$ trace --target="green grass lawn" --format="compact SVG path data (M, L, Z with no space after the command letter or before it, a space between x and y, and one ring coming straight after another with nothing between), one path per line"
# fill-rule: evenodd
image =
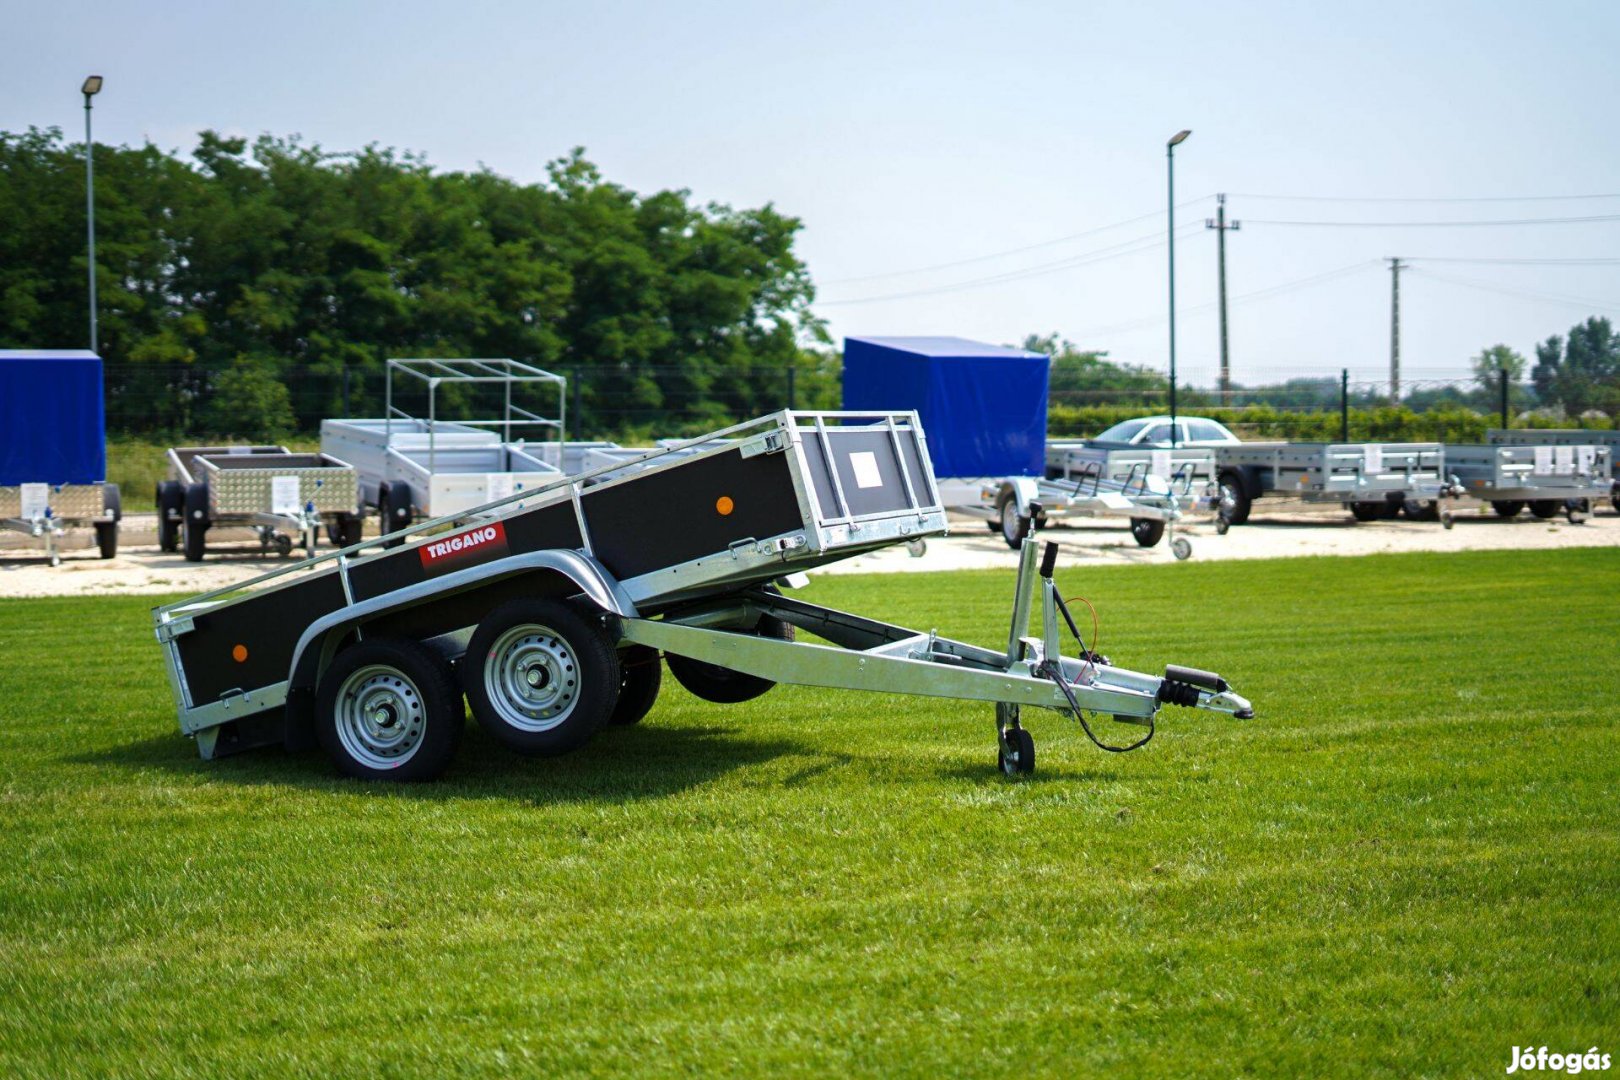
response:
M504 1075L569 1072L980 1075L1503 1075L1512 1045L1620 1052L1620 741L1617 736L1619 550L1584 550L1211 563L1065 571L1059 580L1098 605L1103 653L1144 671L1172 661L1219 670L1257 704L1255 722L1166 708L1158 738L1133 755L1104 755L1056 713L1025 714L1039 745L1039 775L1018 783L997 773L988 706L789 688L730 709L697 701L672 683L642 726L610 731L584 752L551 762L514 759L470 725L459 762L439 784L401 788L336 780L321 757L262 752L206 764L178 734L144 598L3 601L0 614L0 1074L29 1076ZM1004 640L1011 572L820 579L804 596L987 644Z

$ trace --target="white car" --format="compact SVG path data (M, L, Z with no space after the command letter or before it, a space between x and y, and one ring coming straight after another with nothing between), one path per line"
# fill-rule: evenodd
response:
M1138 418L1120 422L1089 441L1147 448L1171 447L1171 417L1164 415ZM1221 424L1209 418L1189 416L1178 416L1175 421L1177 429L1175 443L1179 446L1207 446L1237 443L1241 441Z

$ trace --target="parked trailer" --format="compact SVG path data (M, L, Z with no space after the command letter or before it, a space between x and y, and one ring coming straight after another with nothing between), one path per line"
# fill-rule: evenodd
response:
M734 703L757 697L779 682L995 702L999 766L1010 775L1034 770L1034 743L1019 717L1024 705L1148 726L1165 702L1249 717L1252 707L1215 674L1171 666L1161 677L1124 670L1083 649L1075 659L1061 656L1058 621L1073 626L1051 581L1056 548L1049 546L1038 575L1033 542L1022 549L1010 636L1004 648L985 649L788 598L775 589L803 570L946 529L924 436L915 414L783 413L649 453L634 470L621 463L422 525L423 538L403 549L365 543L153 611L183 732L194 737L205 759L258 745L322 746L343 773L364 778L426 779L450 764L463 726L463 691L476 719L500 741L525 754L555 754L578 748L606 723L636 723L652 706L661 682L660 653L683 686L711 702ZM1041 631L1027 632L1039 581ZM810 631L829 644L797 642L794 628Z
M1613 483L1609 493L1612 507L1620 512L1620 431L1611 430L1561 429L1492 429L1487 432L1487 442L1494 445L1539 446L1563 447L1600 446L1607 448Z
M1584 521L1594 501L1612 495L1610 450L1607 446L1587 445L1583 446L1447 444L1445 468L1467 498L1490 504L1498 516L1511 519L1527 507L1533 516L1547 520L1562 512L1572 524ZM1408 516L1429 517L1436 513L1433 502L1408 501L1404 507Z
M0 529L22 533L41 541L50 566L61 564L60 543L69 528L91 526L100 558L116 557L121 507L119 487L106 481L102 361L95 353L84 350L0 350Z
M1258 442L1214 446L1220 501L1216 530L1247 521L1254 501L1266 495L1287 496L1312 501L1341 503L1361 522L1398 516L1406 500L1432 500L1438 505L1436 516L1448 530L1454 523L1446 501L1460 494L1445 473L1445 449L1440 443L1310 443Z
M159 548L166 552L182 551L187 561L202 561L207 551L207 533L215 526L250 528L257 534L261 551L290 556L296 535L306 555L312 555L323 526L335 546L345 547L360 541L363 522L358 505L356 469L345 461L324 453L295 453L278 444L170 448L168 479L156 485Z
M385 414L382 418L324 420L321 429L322 451L355 464L363 507L378 510L385 534L400 530L415 520L450 515L557 480L563 473L558 464L545 461L547 444L560 445L564 437L566 378L507 359L390 359L386 365ZM439 391L450 386L463 395L500 392L499 418L442 420ZM545 417L517 403L524 390L537 386L554 388L557 395L557 416ZM427 417L414 416L399 404L402 392L395 388L396 375L426 389ZM515 435L523 429L536 430L547 437L533 444Z

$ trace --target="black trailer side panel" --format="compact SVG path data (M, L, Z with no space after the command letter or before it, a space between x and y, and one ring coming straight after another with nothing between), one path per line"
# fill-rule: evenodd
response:
M511 554L558 548L575 550L583 546L577 519L571 500L531 509L526 509L491 522L475 523L423 542L375 556L362 557L349 563L350 585L358 602L415 585L441 573ZM436 558L436 545L457 537L480 536L489 528L499 528L499 539L467 548L455 558Z
M679 468L633 477L620 483L587 489L580 498L596 557L620 581L721 552L739 540L769 538L806 527L798 504L786 452L744 458L738 449L682 464Z
M311 576L281 588L272 589L195 616L193 630L175 639L189 686L193 707L213 703L229 691L259 689L287 679L294 650L304 630L319 618L343 606L345 597L335 570Z

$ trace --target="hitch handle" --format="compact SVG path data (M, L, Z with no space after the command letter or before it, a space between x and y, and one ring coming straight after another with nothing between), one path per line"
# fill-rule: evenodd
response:
M1039 572L1041 577L1049 581L1053 578L1058 554L1058 547L1057 543L1049 541L1045 543Z
M1205 689L1215 693L1223 693L1229 689L1229 685L1222 677L1215 673L1176 665L1166 665L1164 678L1169 681L1187 684Z

